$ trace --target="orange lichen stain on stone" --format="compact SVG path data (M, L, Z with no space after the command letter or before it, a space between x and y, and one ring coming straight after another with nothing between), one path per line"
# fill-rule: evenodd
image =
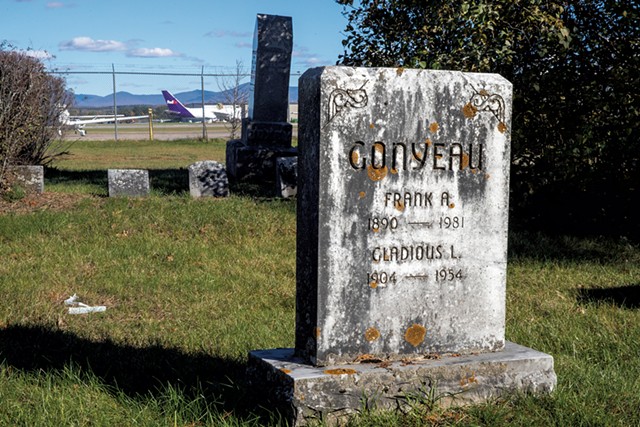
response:
M359 160L359 154L357 151L353 151L351 154L351 163L355 165L356 164L358 164Z
M285 374L290 374L292 371L290 369L282 368L279 370Z
M386 177L387 173L388 173L388 169L386 166L382 168L378 169L372 167L370 164L367 168L367 173L369 178L373 181L379 181Z
M426 138L425 143L429 148L432 144L432 142L430 138ZM420 154L420 161L422 157Z
M468 154L463 152L462 155L461 165L461 169L466 169L469 165L470 158Z
M378 363L382 362L382 359L373 355L369 354L365 354L358 356L354 361L354 363Z
M405 209L405 205L403 201L398 201L395 203L395 207L397 211L403 212Z
M460 379L460 386L463 387L467 387L473 384L477 384L478 382L475 376L475 372L470 373L472 374L466 375Z
M359 192L359 198L362 199L366 196L366 193L364 191L360 191L362 192Z
M353 369L343 368L338 368L334 369L329 369L324 371L325 374L332 375L352 375L357 373L357 371Z
M436 133L439 129L439 124L436 122L434 122L430 124L429 128L432 133Z
M368 126L372 129L375 128L375 124L373 123L372 123Z
M451 203L447 206L451 209L455 208L455 203Z
M369 327L365 332L365 339L369 342L371 342L377 340L381 335L379 331L374 327Z
M395 168L391 168L390 171L391 174L396 175L398 172L399 171Z
M481 89L479 92L480 95L483 96L489 96L489 94L485 89Z
M382 155L384 155L384 151L385 152L383 145L382 147L382 144L374 144L375 150L378 153Z
M397 76L401 76L403 73L405 69L402 67L398 67L396 70L396 72Z
M369 288L376 289L378 287L378 283L374 281L372 281L373 282L370 282L369 286L371 287Z
M506 124L502 122L501 121L498 125L498 128L499 132L504 133L506 132L507 128Z
M314 336L317 338L319 338L321 334L321 332L320 328L316 327L315 329L314 327Z
M412 346L416 347L424 341L426 334L426 329L423 325L414 324L407 329L404 336L405 340L411 344Z
M491 175L487 173L486 175L485 173L485 179L487 180L491 178Z
M470 103L467 103L462 109L463 115L467 118L469 119L474 118L478 111L477 108Z

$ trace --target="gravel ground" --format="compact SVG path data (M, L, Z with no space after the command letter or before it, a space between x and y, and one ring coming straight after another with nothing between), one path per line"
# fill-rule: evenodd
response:
M98 197L84 194L71 194L61 193L46 192L37 194L32 193L19 200L11 202L7 201L0 197L0 216L11 213L16 214L25 214L37 211L44 210L60 211L73 208L78 203L82 200L88 198L99 199Z

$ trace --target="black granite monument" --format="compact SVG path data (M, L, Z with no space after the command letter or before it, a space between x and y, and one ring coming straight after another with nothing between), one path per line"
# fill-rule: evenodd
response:
M226 152L226 166L230 184L245 183L274 186L276 179L276 158L297 156L297 149L291 146L292 127L288 120L288 93L292 47L292 21L290 17L258 14L255 28L248 118L243 119L241 139L228 141Z

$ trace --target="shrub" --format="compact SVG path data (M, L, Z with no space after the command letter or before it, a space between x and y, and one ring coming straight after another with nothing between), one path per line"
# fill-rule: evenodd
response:
M49 159L48 149L62 128L61 117L65 108L71 102L71 94L66 91L64 80L47 72L42 61L25 53L14 49L5 43L0 43L0 187L5 182L3 178L9 165L46 164Z

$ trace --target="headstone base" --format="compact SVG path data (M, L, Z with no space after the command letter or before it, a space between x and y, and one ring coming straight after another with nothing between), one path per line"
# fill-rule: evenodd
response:
M274 188L276 181L276 160L280 157L286 157L297 156L297 148L293 147L271 146L261 146L247 145L241 140L231 140L227 142L226 153L226 168L230 184L249 183L260 183Z
M393 362L372 361L325 367L316 367L302 363L300 359L293 355L294 349L259 350L250 352L247 371L252 387L263 390L265 396L272 396L274 401L269 403L280 410L293 426L301 426L313 419L322 419L332 423L365 407L395 409L408 405L412 399L419 398L434 401L443 406L472 404L517 391L532 393L550 393L556 385L553 356L507 341L504 351L462 356L453 355Z

